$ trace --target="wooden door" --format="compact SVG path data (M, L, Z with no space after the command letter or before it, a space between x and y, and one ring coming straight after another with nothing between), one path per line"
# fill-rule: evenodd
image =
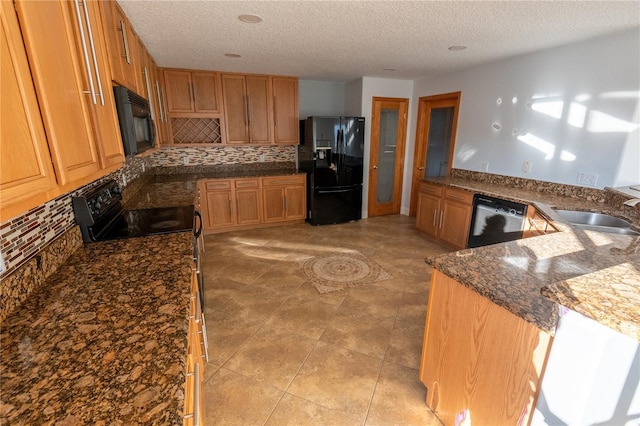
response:
M249 142L255 144L270 144L272 141L272 110L271 103L272 97L269 77L265 76L248 76L246 78L246 83L247 105L249 125Z
M101 164L103 169L119 166L123 164L125 157L111 82L111 71L109 65L109 56L106 47L106 39L101 21L101 12L97 1L91 1L85 0L82 6L87 8L88 23L85 16L84 24L86 31L90 31L93 44L89 43L95 50L89 54L95 54L96 61L91 63L89 72L93 72L96 82L96 89L99 93L99 97L92 106L91 111L94 117L94 127L96 131ZM81 41L77 39L77 46L81 46ZM92 66L97 68L97 73L93 71Z
M368 213L370 217L374 216L400 213L400 208L402 192L402 178L404 167L404 151L406 135L407 115L409 100L402 98L385 98L373 97L369 173L368 204Z
M165 80L166 98L167 109L169 113L184 113L193 112L191 73L187 71L165 70L164 73Z
M299 144L299 119L298 96L298 79L291 77L272 77L273 101L274 144Z
M228 143L232 144L237 143L248 143L249 141L247 106L247 95L245 85L245 78L241 75L225 74L221 76L222 82L225 129Z
M287 220L304 219L306 218L306 193L305 186L287 186L284 191L285 203L285 217Z
M220 113L220 76L218 73L196 72L191 72L191 78L193 87L194 103L194 111L202 113Z
M2 205L0 212L0 223L47 200L47 192L55 187L56 182L42 121L16 14L12 2L3 2L0 5L1 41L0 52L1 61L0 88L0 109L2 113L0 117L0 198Z
M457 92L419 98L416 140L413 165L411 198L410 207L410 216L416 216L417 198L419 182L426 177L434 176L448 176L452 163L455 144L459 105L461 92ZM427 157L430 150L432 159Z
M75 25L68 3L56 1L35 2L19 0L15 3L35 84L41 111L58 180L61 185L84 179L101 169L100 160L96 145L88 103L90 95L82 93L90 89L85 83L81 65L83 61L77 55L76 41L72 29Z

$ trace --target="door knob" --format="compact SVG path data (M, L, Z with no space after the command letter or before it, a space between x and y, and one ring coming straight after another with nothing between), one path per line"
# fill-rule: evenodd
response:
M423 170L426 168L422 166L423 167L418 167L418 170Z
M379 166L375 165L374 164L373 169L377 169L378 167Z

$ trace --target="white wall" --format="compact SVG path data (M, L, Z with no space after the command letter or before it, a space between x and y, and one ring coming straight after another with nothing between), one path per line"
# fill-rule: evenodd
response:
M345 113L346 116L361 116L362 110L362 102L363 80L362 78L358 78L360 79L353 80L347 83L346 88Z
M368 217L369 163L372 108L372 97L385 97L406 98L411 99L413 90L413 81L407 80L401 80L367 77L362 78L362 85L361 106L359 115L365 117L365 141L364 164L362 218ZM408 160L413 158L413 147L409 148L408 139L405 144L405 171L403 179L403 188L410 185L411 175L411 166ZM405 200L403 195L403 200L401 210L402 214L408 215L409 200ZM409 131L414 125L414 121L408 116L407 131L407 136L409 135ZM409 108L412 109L412 103L410 99Z
M345 115L345 109L346 83L340 82L321 81L311 80L299 80L299 113L300 119L304 119L309 116L326 116Z
M455 155L453 167L483 172L483 163L488 162L488 172L582 186L621 186L640 183L640 140L638 126L640 87L640 29L521 56L443 75L415 80L411 118L415 122L419 97L457 91L462 91ZM578 173L599 175L595 185L577 182ZM522 171L524 161L533 163L529 174ZM416 129L411 125L409 140L414 142ZM501 129L497 131L492 128L492 123L500 123ZM409 194L411 188L405 187L405 195Z

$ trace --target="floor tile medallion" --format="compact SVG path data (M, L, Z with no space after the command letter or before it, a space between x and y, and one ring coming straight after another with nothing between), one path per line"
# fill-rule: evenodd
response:
M352 287L359 286L385 280L392 278L378 263L357 252L329 252L311 258L305 261L302 266L302 270L305 277L312 283L319 293L327 293L341 290Z

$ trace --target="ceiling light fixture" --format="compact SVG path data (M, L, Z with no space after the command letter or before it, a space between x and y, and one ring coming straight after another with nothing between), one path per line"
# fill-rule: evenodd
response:
M231 53L227 53L223 55L226 57L231 58L241 58L241 55L239 54Z
M448 47L448 50L453 51L459 51L467 49L467 46L461 45L455 45Z
M262 22L263 20L260 16L251 14L244 14L238 16L238 19L243 22L251 24L254 24Z

